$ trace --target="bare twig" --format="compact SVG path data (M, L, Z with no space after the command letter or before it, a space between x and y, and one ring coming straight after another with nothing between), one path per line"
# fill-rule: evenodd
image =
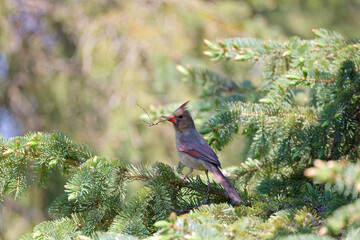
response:
M141 109L145 112L149 119L149 122L148 122L144 120L142 121L145 123L150 127L157 125L161 122L166 121L166 117L165 116L161 116L161 118L165 118L156 122L154 122L152 121L150 116L149 114L141 105L137 104Z
M186 208L180 209L174 209L173 211L178 215L180 215L188 213L192 210L199 208L201 205L197 205L195 206L191 206Z
M351 147L348 147L348 148L344 153L343 155L348 155L352 149L360 143L360 138L358 138L354 143L349 146Z

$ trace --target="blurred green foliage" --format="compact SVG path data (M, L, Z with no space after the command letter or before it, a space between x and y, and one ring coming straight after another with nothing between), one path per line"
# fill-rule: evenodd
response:
M133 163L161 161L174 165L178 160L173 147L173 133L169 125L149 128L138 117L144 112L135 104L139 104L147 109L172 102L182 102L189 99L194 100L199 92L192 84L180 81L175 68L176 64L190 64L195 67L206 67L239 81L250 80L255 87L260 84L256 69L248 72L245 64L241 67L225 62L215 65L201 55L204 48L201 40L243 36L281 40L293 35L310 37L312 28L327 28L348 36L358 37L360 3L356 0L339 1L299 0L292 1L272 0L223 1L217 0L160 1L142 0L125 1L117 0L70 1L29 0L6 0L0 2L0 57L5 60L0 66L0 94L0 107L6 107L23 125L23 132L59 129L78 141L87 143L107 157L118 156ZM18 220L28 227L46 218L47 206L53 197L37 192L29 192L28 197L21 203L5 201L3 215L7 218L1 220L0 238L15 238L23 229L13 230L14 222ZM239 162L244 139L236 139L220 153L225 166ZM63 182L56 180L56 174L53 180L56 188L62 187ZM14 215L11 210L20 213ZM40 200L33 204L35 198Z

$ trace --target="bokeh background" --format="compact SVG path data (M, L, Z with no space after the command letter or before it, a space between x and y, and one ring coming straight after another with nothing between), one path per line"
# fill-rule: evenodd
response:
M174 67L178 64L188 65L198 68L208 68L237 81L250 81L256 88L260 83L260 77L256 66L245 65L228 62L214 63L201 54L205 50L203 39L213 40L231 37L253 37L266 39L283 40L295 35L305 38L312 38L312 28L325 28L337 31L346 37L360 38L360 0L354 0L244 0L232 1L210 0L65 0L0 0L0 133L7 138L24 134L30 131L49 131L55 129L63 131L73 140L91 145L99 154L109 158L117 157L136 164L160 161L175 165L178 161L174 145L174 133L171 124L161 124L150 128L139 119L143 112L137 103L147 109L160 108L171 103L181 103L189 99L196 105L202 87L183 80ZM15 201L9 196L0 205L0 239L16 239L42 221L51 219L47 212L48 205L63 189L67 177L55 173L45 191L32 186L27 195ZM243 139L239 137L219 153L224 167L239 164L244 158ZM130 192L135 191L137 186L130 186ZM193 113L196 119L196 107L192 107Z

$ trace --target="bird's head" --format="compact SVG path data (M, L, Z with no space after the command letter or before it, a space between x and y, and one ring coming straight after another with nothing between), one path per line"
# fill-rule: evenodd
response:
M190 112L186 109L186 105L190 102L188 101L183 104L177 109L169 116L166 119L167 121L172 122L176 130L182 131L183 130L190 128L195 128L195 126L192 118Z

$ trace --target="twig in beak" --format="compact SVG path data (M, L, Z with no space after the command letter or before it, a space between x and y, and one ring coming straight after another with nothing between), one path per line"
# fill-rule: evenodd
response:
M166 118L165 116L161 116L161 118L165 118L165 119L160 120L156 122L154 122L152 121L150 116L148 112L141 106L138 104L137 104L147 115L149 119L149 122L148 122L144 120L142 121L145 123L150 127L157 125L161 122L167 121Z

